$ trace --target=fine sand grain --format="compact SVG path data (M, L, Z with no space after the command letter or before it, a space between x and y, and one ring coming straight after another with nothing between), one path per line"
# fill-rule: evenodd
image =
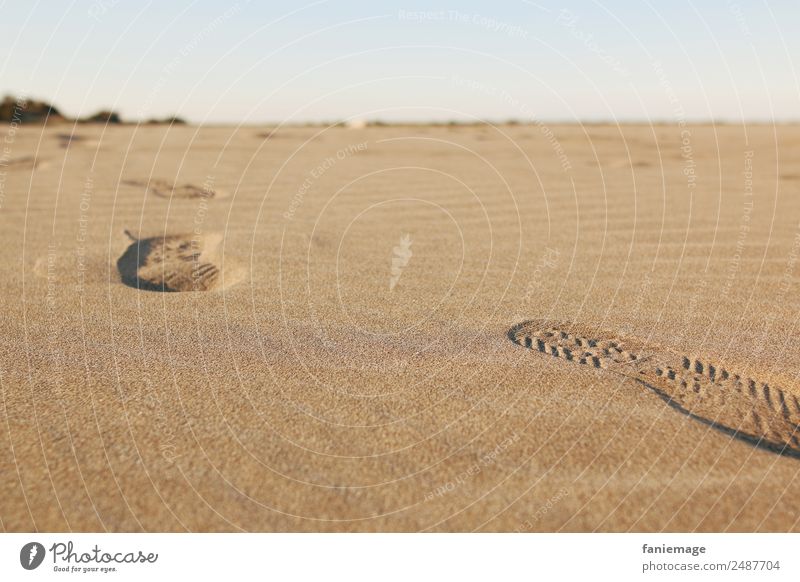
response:
M79 140L61 127L26 127L16 131L0 179L0 326L0 522L6 531L51 530L100 531L494 531L800 531L799 384L800 126L448 126L288 128L81 125Z

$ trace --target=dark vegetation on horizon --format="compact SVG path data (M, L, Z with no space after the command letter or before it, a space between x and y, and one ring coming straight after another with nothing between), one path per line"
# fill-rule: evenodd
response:
M118 125L185 125L188 121L176 116L172 116L160 119L154 118L143 121L123 120L118 113L110 110L102 110L88 117L74 119L66 117L52 104L40 100L19 98L12 95L6 95L0 102L0 123L68 123ZM421 121L387 121L376 119L363 119L284 122L269 121L253 123L236 124L232 123L208 123L208 125L244 125L274 127L346 127L354 129L369 127L414 127L418 126L439 127L524 126L542 125L543 121L536 119L523 120L511 118L503 120L477 119L469 120ZM619 121L615 120L575 120L548 120L546 125L613 126L667 126L676 125L677 121L664 119ZM692 121L692 126L713 126L740 125L741 122L708 119ZM798 121L788 120L776 120L772 122L762 121L747 121L746 125L796 125Z
M102 110L88 117L77 119L71 119L65 116L53 105L44 101L32 99L23 99L7 94L0 103L0 122L13 123L78 123L119 124L128 123L123 121L119 114L110 110ZM149 119L146 124L186 124L183 119L176 117L169 117L164 119Z

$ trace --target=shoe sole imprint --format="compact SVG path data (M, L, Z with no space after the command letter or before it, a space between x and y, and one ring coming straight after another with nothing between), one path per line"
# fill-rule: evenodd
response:
M177 185L165 180L156 179L152 179L147 181L141 180L124 180L122 183L129 186L141 187L146 189L158 197L170 199L220 199L228 197L228 193L217 189L212 189L206 186L199 186L190 183L180 184Z
M508 337L516 344L534 351L575 363L613 372L636 381L656 394L670 406L691 418L748 443L783 455L800 458L800 402L795 395L768 383L745 377L713 363L686 355L678 355L648 347L634 339L621 339L612 333L594 330L568 322L534 321L521 322L509 330Z
M243 269L228 259L223 278L221 257L217 251L223 237L218 234L199 236L191 234L180 234L138 239L129 233L127 234L133 241L116 263L123 283L140 290L170 292L213 291L227 287L239 281L243 276Z

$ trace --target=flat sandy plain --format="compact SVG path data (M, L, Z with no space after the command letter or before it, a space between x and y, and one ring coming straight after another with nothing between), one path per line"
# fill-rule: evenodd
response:
M800 126L429 126L345 128L58 126L1 129L6 149L0 169L0 304L3 310L0 347L0 517L4 530L111 531L800 531L800 498L798 288L800 244Z

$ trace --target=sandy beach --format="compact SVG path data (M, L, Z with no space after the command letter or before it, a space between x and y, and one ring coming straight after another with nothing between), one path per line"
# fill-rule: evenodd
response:
M800 417L800 343L796 343L800 244L800 125L410 125L354 127L113 126L61 124L0 127L6 149L0 165L0 390L0 516L4 531L800 531L800 442L795 434Z

